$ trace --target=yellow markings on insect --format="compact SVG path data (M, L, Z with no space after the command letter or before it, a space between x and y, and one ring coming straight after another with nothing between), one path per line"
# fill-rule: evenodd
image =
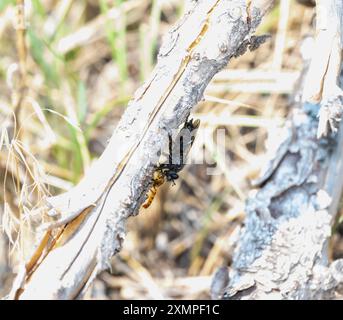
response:
M146 209L150 206L154 199L156 195L158 187L162 185L165 181L165 177L162 171L160 170L156 170L154 173L153 179L153 183L151 188L147 194L147 198L145 202L142 206Z

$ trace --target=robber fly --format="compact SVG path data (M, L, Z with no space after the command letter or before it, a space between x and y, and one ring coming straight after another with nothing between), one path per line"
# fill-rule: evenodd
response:
M151 204L157 192L157 188L163 184L166 180L172 182L175 186L175 180L179 177L178 173L182 170L185 165L185 157L187 156L194 141L196 132L200 124L200 120L193 121L193 119L188 121L188 116L183 127L180 131L175 140L172 139L172 135L168 134L169 142L169 146L168 163L163 163L158 165L154 173L152 186L147 195L147 199L143 205L144 208L148 208Z
M189 122L187 117L186 122L180 132L176 138L174 144L171 135L169 135L169 148L168 163L163 163L158 166L158 170L162 171L167 180L172 182L175 186L174 180L178 179L179 175L178 174L183 168L185 165L185 159L188 154L193 143L195 138L195 134L200 124L200 120L193 121L193 119L189 120Z

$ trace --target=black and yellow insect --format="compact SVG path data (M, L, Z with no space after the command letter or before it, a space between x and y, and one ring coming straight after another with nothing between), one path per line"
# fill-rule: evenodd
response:
M200 120L193 121L193 119L189 120L189 122L187 118L183 127L180 131L174 141L171 135L169 135L169 146L168 163L163 163L157 166L153 176L152 182L152 186L147 194L147 198L143 205L143 208L147 208L150 206L156 195L158 187L159 187L166 181L164 180L170 181L175 184L174 180L178 179L179 175L177 174L185 167L185 157L187 156L194 141L196 132L200 124Z

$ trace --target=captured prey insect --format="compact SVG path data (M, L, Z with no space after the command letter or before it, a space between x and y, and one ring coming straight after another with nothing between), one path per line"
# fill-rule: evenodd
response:
M147 194L147 198L143 205L142 205L145 209L149 207L154 199L156 195L158 187L162 185L165 181L165 177L162 171L160 170L155 170L153 176L153 181L152 186L148 192Z
M158 187L159 187L166 181L164 180L171 181L175 186L175 180L179 177L178 173L184 168L185 164L185 159L189 152L192 145L194 141L196 132L199 127L200 123L198 119L194 121L192 119L188 121L188 116L183 127L178 134L174 141L173 140L172 135L168 134L169 142L169 146L168 163L162 163L157 166L153 176L152 182L152 186L147 195L147 199L143 205L143 208L148 208L151 204L157 192Z

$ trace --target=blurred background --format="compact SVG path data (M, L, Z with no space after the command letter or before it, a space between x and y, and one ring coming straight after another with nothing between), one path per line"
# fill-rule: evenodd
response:
M19 261L27 256L32 248L36 227L44 220L38 206L46 196L66 191L79 181L91 163L100 155L134 92L145 80L154 66L162 37L187 9L190 1L176 0L24 0L0 0L0 7L0 216L1 220L0 245L0 296L6 294L10 288ZM205 154L208 163L187 165L174 185L163 184L150 208L141 210L138 216L130 219L127 236L122 251L112 259L112 270L101 274L87 294L87 298L98 299L189 299L210 298L209 290L213 273L221 266L230 266L237 239L244 222L244 201L252 191L248 181L256 177L266 160L265 141L268 133L283 125L290 111L302 66L301 50L310 49L314 17L313 1L280 0L258 29L257 34L269 33L272 37L257 50L231 61L226 69L216 75L205 92L205 100L194 109L193 117L202 121L191 157L196 162L201 152ZM343 258L343 226L342 218L334 225L330 251L331 258ZM224 129L225 145L218 146L215 136L217 129ZM209 167L215 175L207 175ZM217 153L218 147L226 153Z

